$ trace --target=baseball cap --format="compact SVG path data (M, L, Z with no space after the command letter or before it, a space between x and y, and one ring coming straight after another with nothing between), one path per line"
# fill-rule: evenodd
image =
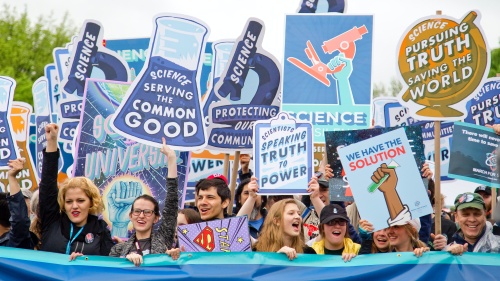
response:
M223 180L226 184L227 185L228 185L228 181L226 177L223 175L219 173L215 173L217 174L213 174L207 177L207 179L213 179L217 178Z
M480 185L482 186L478 186L475 190L474 193L479 193L477 192L482 191L489 195L491 195L491 188L490 186Z
M325 180L318 180L318 183L321 188L329 188L329 182Z
M459 194L456 198L454 202L454 204L456 211L461 210L467 208L474 208L482 210L485 209L485 204L483 198L479 195L480 194L467 192L468 193Z
M344 208L337 204L332 204L325 206L322 210L320 216L320 222L321 224L325 224L329 222L334 219L339 218L349 221L346 211Z
M21 188L21 192L22 192L24 198L26 198L31 199L32 195L32 193L29 188Z

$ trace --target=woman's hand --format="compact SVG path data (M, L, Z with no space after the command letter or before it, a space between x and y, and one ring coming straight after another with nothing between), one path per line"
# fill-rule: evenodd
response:
M292 261L293 260L298 257L297 256L296 250L287 246L283 246L277 253L285 253L289 259L290 260Z
M138 267L139 266L143 263L143 257L140 255L136 253L130 253L132 254L128 254L126 257L128 260L134 263L134 265Z
M172 259L173 260L177 260L180 256L180 252L182 251L178 248L172 248L174 249L170 249L166 251L166 254L170 256Z

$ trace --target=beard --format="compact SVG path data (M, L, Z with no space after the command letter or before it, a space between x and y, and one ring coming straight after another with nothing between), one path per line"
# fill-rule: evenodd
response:
M256 220L256 219L260 213L260 207L254 206L254 207L250 215L250 219L248 220L254 221L252 220Z

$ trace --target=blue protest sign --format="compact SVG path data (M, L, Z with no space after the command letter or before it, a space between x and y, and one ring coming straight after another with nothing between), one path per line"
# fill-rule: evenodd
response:
M255 175L259 180L259 194L307 194L308 183L312 176L313 146L312 137L312 123L300 121L290 117L287 113L281 112L275 117L268 120L256 121L254 128L254 149L253 153L255 161Z
M32 87L32 91L34 104L35 108L36 138L36 154L35 161L36 171L41 178L41 172L43 160L43 154L42 150L46 147L47 142L45 134L45 126L51 123L50 100L48 92L48 82L45 77L41 77L36 80Z
M432 208L418 168L412 154L412 150L404 129L400 128L375 137L338 149L339 156L346 173L361 216L371 222L376 230L395 225L401 225L413 218L417 218L432 213Z
M236 40L230 55L230 60L215 87L215 92L221 101L209 104L209 126L208 149L224 152L238 150L244 152L252 152L253 144L253 125L255 121L268 119L277 115L279 111L280 100L279 94L281 77L278 60L261 47L265 29L262 21L251 17L247 22L240 37Z
M147 63L132 84L111 122L113 129L122 135L139 142L154 146L160 147L162 137L166 137L167 141L175 150L192 150L204 148L206 141L200 102L199 86L199 78L202 61L202 55L209 30L207 26L199 20L171 14L164 14L154 18L154 28L150 42Z
M188 181L185 194L184 202L195 202L195 187L199 180L204 179L211 175L216 174L224 174L223 166L224 166L223 160L219 159L201 158L193 152L191 153L190 172L188 176ZM231 171L233 161L229 161L229 171ZM227 178L230 182L230 173Z
M142 69L147 57L147 55L150 38L133 38L129 39L123 39L105 40L105 47L116 52L116 53L126 61L130 69L131 76L131 80L134 80L137 75Z
M373 100L373 125L376 127L395 127L420 124L427 122L425 121L419 121L413 118L409 113L409 108L403 107L395 97L383 97L381 98L377 98Z
M478 125L461 122L455 122L455 128L453 132L453 143L451 147L451 151L448 175L453 178L469 181L497 188L500 188L499 174L496 161L497 159L497 150L500 143L500 136L494 133L493 129Z
M10 120L11 120L10 115L16 84L15 80L9 77L0 76L0 169L8 169L8 164L9 160L14 160L19 157L19 153L15 142L14 137L13 127Z
M47 85L49 100L49 108L51 109L48 111L56 115L52 119L52 123L57 123L58 119L59 112L58 101L60 97L59 84L58 80L57 71L55 64L47 64L44 69L44 74L47 80Z
M370 127L372 46L373 26L373 16L358 16L331 14L312 15L301 14L286 16L285 42L285 57L283 81L283 99L282 110L300 120L306 120L313 123L314 129L314 142L324 143L324 131L362 129Z
M109 125L112 116L131 84L111 81L88 79L85 92L84 107L84 113L81 118L81 124L76 143L75 151L74 176L84 176L92 180L102 192L106 209L103 215L108 224L112 226L112 234L121 237L127 237L132 228L129 224L129 212L133 199L142 194L149 194L155 197L160 203L160 209L163 208L166 193L167 159L165 155L161 153L159 148L145 145L123 137L111 129ZM184 206L182 201L189 165L189 152L177 153L178 161L177 167L179 182L179 206ZM118 203L116 198L124 199L128 204ZM130 193L120 191L124 190L134 190Z
M347 0L301 0L299 8L297 12L300 13L324 13L328 12L345 13L347 6Z
M496 78L488 78L476 92L473 98L467 102L466 106L467 112L467 117L463 120L465 122L483 126L487 124L491 125L500 123L500 78L494 77Z

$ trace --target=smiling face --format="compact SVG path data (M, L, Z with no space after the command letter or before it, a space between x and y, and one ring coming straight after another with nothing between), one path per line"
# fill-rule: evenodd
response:
M297 205L293 203L289 203L285 205L282 222L283 226L282 228L285 236L288 238L296 237L300 235L302 222L302 218L299 209Z
M339 250L345 246L343 242L347 231L347 221L343 219L337 218L339 219L334 219L327 223L322 224L324 233L325 244L325 248L332 250Z
M389 243L389 239L386 232L386 229L382 229L384 230L380 230L373 233L373 241L378 249L383 252L389 251L388 250L390 245Z
M67 215L73 224L79 227L84 226L87 221L89 213L89 209L92 207L92 203L90 199L86 194L81 188L69 188L65 194L64 208Z
M214 219L224 219L224 209L229 205L229 198L223 202L221 198L217 193L217 189L215 187L211 187L205 190L198 190L197 201L196 203L202 220L206 221Z
M142 198L136 200L132 207L131 212L129 216L137 235L143 237L149 237L153 226L159 220L159 216L158 216L153 212L151 216L147 217L143 211L138 215L134 214L134 210L138 209L141 210L149 210L154 211L155 205L150 201Z
M486 224L486 220L485 211L475 208L466 208L461 210L458 210L457 215L457 220L462 231L464 235L465 240L470 243L475 243L477 239L484 229Z
M391 246L395 247L397 251L405 251L410 248L412 249L411 237L408 234L404 226L395 225L397 226L392 226L388 228L387 233L390 243ZM404 250L401 249L406 249Z

